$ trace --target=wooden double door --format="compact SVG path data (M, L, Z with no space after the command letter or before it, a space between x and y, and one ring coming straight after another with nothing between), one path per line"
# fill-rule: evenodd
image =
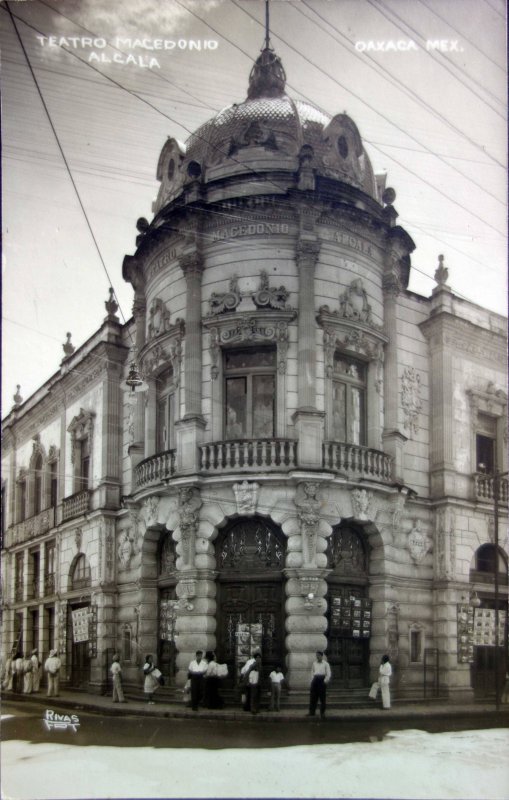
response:
M219 662L228 664L229 670L228 684L233 685L236 679L236 669L241 665L237 663L236 654L239 624L254 626L261 626L261 647L264 679L268 679L269 674L278 664L284 669L285 661L284 594L282 578L270 581L261 579L221 581L219 587L217 646L217 654Z

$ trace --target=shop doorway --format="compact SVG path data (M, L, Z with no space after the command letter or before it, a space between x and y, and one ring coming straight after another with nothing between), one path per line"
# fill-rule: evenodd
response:
M352 526L338 525L333 530L328 542L327 555L327 565L331 571L328 577L327 616L328 625L327 630L327 655L332 671L332 686L339 691L366 687L369 681L369 646L372 622L371 602L368 596L368 550L361 532Z
M87 602L73 603L68 605L68 632L67 639L71 644L71 664L70 685L74 688L87 688L90 680L91 674L90 643L87 634L87 639L82 641L75 641L78 638L77 631L80 626L86 624L88 628L90 604L87 600Z

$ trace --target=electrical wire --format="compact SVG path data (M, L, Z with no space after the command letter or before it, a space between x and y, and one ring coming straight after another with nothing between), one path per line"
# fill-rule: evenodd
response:
M382 77L386 73L389 77L385 79L424 108L442 123L444 116L426 102L414 91L393 76L391 72L384 67L378 64L374 58L368 54L363 54L363 57L347 48L332 35L329 30L325 29L313 20L298 7L291 7L328 35L349 53ZM424 148L425 152L429 153L494 199L505 207L506 203L500 199L483 185L447 161L447 156L443 156L420 141L412 133L405 132L408 137ZM310 7L306 0L301 0L302 4L322 20L326 25L337 33L351 45L354 43L344 35L315 9ZM390 118L384 117L387 121L391 122ZM403 130L392 122L399 130Z
M450 69L447 64L445 64L437 58L437 54L447 62L454 64L444 53L426 50L427 54L440 66L444 69L456 80L475 96L496 114L505 121L506 117L494 108L470 86ZM397 27L403 34L408 35L408 31L404 30L400 25L397 25L391 17L394 17L409 29L415 35L420 39L425 42L426 38L421 34L392 9L385 7L390 17L383 10L384 5L382 0L365 0L386 19ZM469 76L470 80L478 85L480 84Z
M186 130L195 137L202 138L197 132L193 132L181 123L175 120L147 101L139 95L103 73L91 64L82 59L75 53L60 45L64 51L72 55L87 66L91 68L123 90L150 106L155 111ZM501 235L503 235L500 231L474 212L468 209L460 203L412 170L393 157L391 157L393 161L421 181L443 196L448 200L462 208L465 211ZM262 177L252 168L244 164L239 160L224 152L217 146L213 146L218 152L247 169L258 177ZM208 26L215 32L243 53L249 57L249 54L229 39L217 31L213 26ZM314 64L291 45L280 37L281 41L292 49L312 65L324 72L321 68ZM198 15L189 9L178 0L174 0L175 3L183 8L202 22L205 21ZM349 92L363 102L377 114L383 115L356 94ZM20 20L25 24L35 30L38 34L43 35L38 29L23 20ZM327 73L324 73L347 91L349 90ZM259 24L258 20L242 8L238 6L240 9ZM300 92L298 92L310 102L314 102ZM381 149L374 147L385 155ZM280 192L280 187L274 184L277 188ZM392 121L383 117L393 124ZM231 0L236 5L235 0ZM404 133L403 129L398 129ZM203 140L208 144L208 140ZM267 176L263 176L265 180Z

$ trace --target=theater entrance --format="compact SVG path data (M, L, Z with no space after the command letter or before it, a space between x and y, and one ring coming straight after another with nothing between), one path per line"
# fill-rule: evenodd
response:
M365 687L369 681L369 647L372 619L371 601L368 597L368 556L367 547L361 532L352 526L340 525L334 528L328 543L327 555L328 567L331 571L328 577L327 616L327 655L332 671L332 686L338 690L348 690Z
M257 632L254 641L261 641L263 671L264 679L279 664L284 667L285 659L284 596L283 572L286 541L284 536L275 525L264 519L255 517L247 520L237 521L223 531L216 543L218 578L218 603L217 654L219 662L228 664L229 675L225 685L231 688L235 683L241 660L239 656L239 625L249 625Z

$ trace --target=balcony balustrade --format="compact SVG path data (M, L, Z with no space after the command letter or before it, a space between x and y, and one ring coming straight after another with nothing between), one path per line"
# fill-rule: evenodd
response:
M361 478L384 482L390 482L392 478L392 457L381 451L357 445L337 442L325 442L323 446L323 468L344 474L346 477L357 480Z
M476 473L473 475L474 483L474 493L476 501L487 502L493 504L494 500L494 486L495 480L498 480L498 497L500 505L507 505L508 499L508 481L507 477L496 476L484 473Z
M64 522L87 513L90 509L90 494L89 490L84 490L63 499L62 504L62 521Z
M137 491L148 486L160 484L172 477L175 473L175 450L173 449L149 457L140 462L135 469L135 487Z
M30 518L16 524L9 528L6 534L6 545L7 547L23 543L46 533L55 526L55 507L51 507Z
M229 472L255 472L288 471L297 468L297 442L293 440L281 439L252 439L246 440L219 441L205 444L200 446L200 471L205 474L215 474Z

